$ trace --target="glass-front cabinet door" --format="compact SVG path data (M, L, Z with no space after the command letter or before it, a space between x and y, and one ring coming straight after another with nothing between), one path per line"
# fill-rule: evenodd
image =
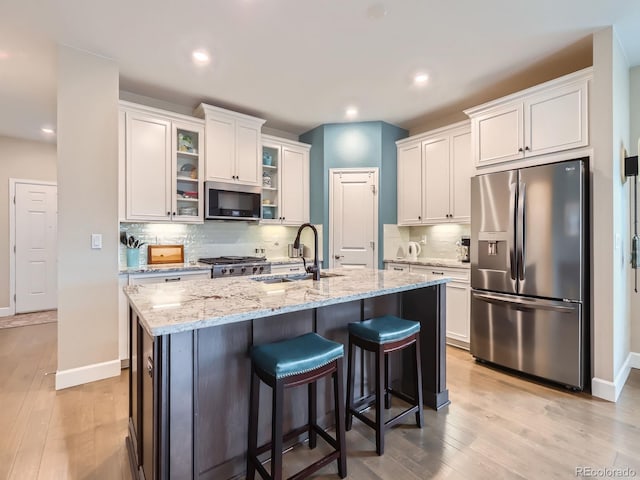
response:
M172 221L203 223L203 163L204 128L196 124L174 122L174 134L173 143L174 147L173 178L173 204Z
M279 179L278 171L280 164L280 154L281 150L280 146L267 143L263 143L262 170L262 221L268 223L280 223L281 219L279 201L279 187L278 183Z

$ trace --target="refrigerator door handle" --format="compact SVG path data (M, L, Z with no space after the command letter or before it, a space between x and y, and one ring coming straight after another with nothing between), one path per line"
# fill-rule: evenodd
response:
M575 305L571 305L567 306L563 305L552 304L537 301L511 297L504 297L497 295L478 293L474 292L473 295L477 298L491 303L510 304L514 305L515 307L528 308L542 310L550 310L565 313L570 313L575 311L576 307Z
M509 187L510 191L509 202L509 216L510 220L508 223L508 234L509 262L509 270L511 279L516 281L516 251L515 253L516 237L515 224L516 218L515 211L516 209L517 187L516 183L510 183Z
M525 280L526 269L525 262L525 211L526 189L526 183L520 181L519 186L518 198L517 217L517 235L519 238L517 244L518 279L521 281Z

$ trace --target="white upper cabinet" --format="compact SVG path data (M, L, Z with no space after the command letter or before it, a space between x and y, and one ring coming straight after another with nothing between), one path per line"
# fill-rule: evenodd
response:
M126 102L121 102L120 113L120 201L124 208L119 215L121 221L170 222L203 223L203 186L202 182L203 162L202 140L204 136L203 122L201 120Z
M206 145L205 180L228 182L256 186L261 184L261 128L265 121L261 119L204 104L201 104L196 110L197 115L205 118Z
M403 225L437 224L442 223L468 223L470 216L470 179L473 169L471 154L469 122L463 122L399 141L397 145L398 197L398 224Z
M472 145L475 163L478 168L489 165L586 146L589 144L588 133L588 85L591 78L591 68L589 68L465 111L472 121Z
M262 154L262 215L263 223L274 223L286 225L298 225L308 222L310 217L309 198L309 157L310 145L266 135L262 135Z
M443 136L424 141L422 147L423 152L422 157L424 163L423 196L423 223L443 223L448 222L450 211L450 139L448 135Z
M136 112L128 111L125 118L126 125L126 220L156 221L170 221L171 205L171 171L169 163L171 156L171 121L159 117Z
M423 182L422 161L422 145L420 140L401 145L403 146L398 145L397 158L397 180L398 182L397 191L398 224L404 225L419 224L422 222L422 187Z

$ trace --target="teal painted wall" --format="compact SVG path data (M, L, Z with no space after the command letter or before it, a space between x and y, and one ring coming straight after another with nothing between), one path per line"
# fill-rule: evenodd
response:
M397 151L395 141L408 137L409 131L385 122L381 122L381 165L379 183L380 192L379 199L379 231L378 235L380 247L378 250L378 256L379 268L383 268L384 244L384 224L397 224Z
M340 124L328 124L320 126L300 136L300 141L311 144L310 171L310 214L312 223L323 223L323 251L324 265L327 269L329 256L329 190L329 168L351 168L374 167L379 169L379 205L378 260L379 268L383 267L383 224L388 223L396 223L397 200L396 191L396 151L395 140L408 137L408 131L387 123L378 121Z
M325 188L324 179L324 127L320 126L310 131L305 133L299 137L300 141L312 145L310 152L310 222L313 224L319 224L323 223ZM327 234L323 231L323 237Z

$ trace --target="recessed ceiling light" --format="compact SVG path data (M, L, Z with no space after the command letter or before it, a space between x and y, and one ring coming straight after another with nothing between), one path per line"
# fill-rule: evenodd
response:
M347 118L352 119L358 116L358 110L356 107L352 106L351 106L347 108L345 114Z
M209 64L210 60L210 57L208 53L204 50L200 49L201 50L196 50L192 52L192 58L194 63L198 65L205 65Z
M366 11L367 18L374 19L380 19L386 16L387 12L386 7L380 3L371 5Z
M415 86L422 86L427 84L429 78L428 74L424 73L419 73L414 76L413 82Z
M53 134L55 133L54 129L46 127L42 127L41 130L43 133L48 134Z

